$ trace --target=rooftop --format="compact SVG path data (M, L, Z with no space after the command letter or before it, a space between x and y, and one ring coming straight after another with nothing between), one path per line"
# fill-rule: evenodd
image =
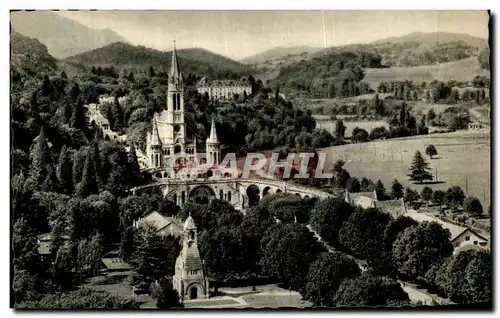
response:
M395 200L375 201L375 207L381 211L385 213L387 213L391 215L395 218L405 214L407 212L406 209L404 202L402 199L397 199Z
M403 215L413 219L420 223L425 221L432 222L436 222L441 225L444 229L448 229L450 231L451 235L450 239L453 241L456 238L461 234L468 229L468 228L460 226L447 222L444 221L440 219L424 213L419 213L415 211L410 211Z

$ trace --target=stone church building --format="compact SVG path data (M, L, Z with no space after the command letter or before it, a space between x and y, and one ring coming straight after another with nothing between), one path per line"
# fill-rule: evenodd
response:
M182 74L179 67L176 50L174 46L168 80L167 97L167 108L159 113L155 113L152 122L152 130L147 133L146 140L146 155L149 169L169 168L169 156L176 154L182 154L187 157L188 162L180 162L177 164L184 165L194 162L197 155L196 138L190 140L186 135L184 100L184 86ZM206 154L211 156L216 164L220 163L219 143L214 120L212 119L210 134L206 141Z
M186 220L183 227L182 249L176 261L175 268L175 273L172 280L174 289L177 290L182 300L203 299L209 298L209 281L206 275L204 263L201 258L198 247L197 234L197 229L193 218L190 215Z

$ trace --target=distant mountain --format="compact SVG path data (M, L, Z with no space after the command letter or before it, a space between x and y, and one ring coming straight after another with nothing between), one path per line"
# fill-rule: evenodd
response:
M39 41L20 34L13 30L10 37L11 45L11 68L23 72L33 75L43 72L49 72L57 69L57 60L52 56L49 53L46 46Z
M439 32L425 33L419 32L415 32L407 35L396 37L392 37L372 42L374 44L392 43L393 44L402 44L408 42L416 42L422 45L435 45L439 43L460 42L458 41L464 42L469 45L478 48L482 48L488 45L488 40L483 38L476 37L466 34L453 33Z
M306 46L294 46L290 47L277 47L242 59L241 62L247 64L254 64L265 63L268 61L272 61L286 58L290 56L302 55L306 56L309 54L315 53L323 49L322 48Z
M46 45L51 55L57 58L63 58L98 48L114 42L127 42L126 40L111 30L107 29L98 30L90 28L70 19L64 17L53 11L20 11L11 13L11 26L18 32L26 36L37 39Z
M135 46L121 42L107 45L103 47L73 56L65 59L66 62L82 65L89 67L94 66L112 66L119 69L146 69L152 66L158 70L168 71L170 67L172 52L165 52L141 46ZM204 49L194 48L190 49L183 49L177 50L179 62L182 72L186 75L192 73L201 76L206 76L212 78L237 78L237 77L251 74L252 68L238 62Z

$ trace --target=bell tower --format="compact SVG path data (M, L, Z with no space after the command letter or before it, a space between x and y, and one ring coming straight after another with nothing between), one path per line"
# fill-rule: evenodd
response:
M182 249L176 261L175 268L175 273L173 277L173 288L178 291L181 299L200 299L209 298L209 281L205 274L205 268L204 263L199 254L197 238L197 229L193 219L190 214L183 225Z
M168 78L167 103L167 123L169 131L169 135L173 137L173 144L169 145L172 149L171 153L185 152L185 141L186 135L184 117L184 101L183 96L184 92L183 85L183 80L178 61L176 49L174 40L173 44L173 48L170 71Z

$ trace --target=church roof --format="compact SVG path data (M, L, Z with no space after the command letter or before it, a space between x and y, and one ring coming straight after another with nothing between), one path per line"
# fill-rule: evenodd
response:
M218 143L218 139L216 129L214 118L212 118L211 127L209 138L207 138L207 143Z
M194 220L190 215L186 220L184 224L184 230L187 230L196 229L196 226Z
M153 119L153 125L151 139L151 144L156 145L161 145L161 141L159 135L156 116L154 116Z
M203 266L199 252L199 251L196 245L192 245L188 247L184 247L179 256L176 262L176 267L178 267L178 262L181 262L183 264L184 270L190 271L191 270L203 270Z
M403 199L398 199L394 200L376 201L375 202L375 207L381 211L382 212L387 213L391 215L395 218L399 218L398 217L403 215L407 212L406 209Z

